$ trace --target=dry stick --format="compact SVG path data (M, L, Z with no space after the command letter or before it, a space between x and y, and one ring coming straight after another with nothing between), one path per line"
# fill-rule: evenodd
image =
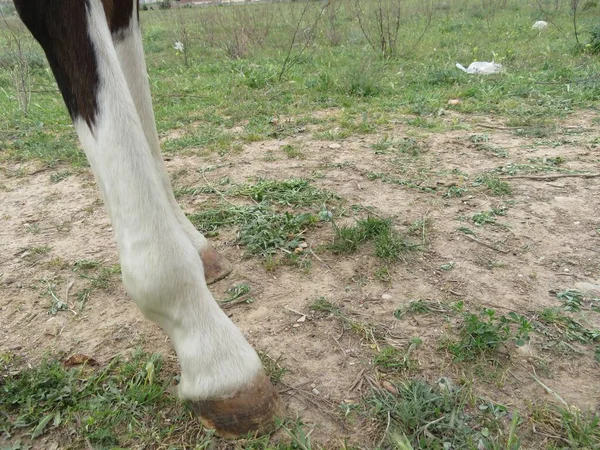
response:
M499 252L505 254L509 253L509 251L501 249L498 248L494 246L469 235L465 235L465 237L471 240L489 248Z
M484 128L494 129L501 130L514 130L519 129L524 127L513 127L501 126L482 124L479 123L474 125Z
M532 428L533 432L542 436L553 439L562 441L563 442L569 445L571 444L571 442L563 437L556 435L552 435L547 433L541 432L536 430L535 425L533 423Z
M546 385L541 381L533 374L528 374L539 384L544 388L547 393L551 395L557 400L563 404L567 409L570 409L568 404L553 390ZM535 369L532 365L532 368L535 374Z
M355 380L352 384L349 389L349 391L353 391L357 386L362 379L366 371L367 370L363 368L356 379Z
M301 316L306 317L307 315L307 314L300 312L287 306L284 306L284 310L285 309Z
M208 186L221 196L222 200L223 200L231 205L235 207L236 205L230 201L225 197L225 194L220 191L209 182L205 175L204 171L201 172L201 173L204 180Z
M389 409L387 412L387 423L386 428L377 446L377 448L381 448L382 445L388 433L390 425L391 419L391 415Z
M550 181L562 178L570 178L568 177L577 178L596 178L600 177L600 173L594 173L590 174L561 174L553 175L535 176L519 175L503 177L498 178L506 180L515 179L526 179L544 181Z

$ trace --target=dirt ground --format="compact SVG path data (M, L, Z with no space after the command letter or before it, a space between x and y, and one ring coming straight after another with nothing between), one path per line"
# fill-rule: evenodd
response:
M561 122L556 136L542 138L522 136L493 118L447 114L442 121L455 124L450 131L436 132L410 127L403 120L377 132L339 141L339 148L331 142L315 140L310 129L290 138L246 144L241 152L220 156L168 156L166 163L176 186L204 186L207 182L196 169L213 165L216 169L204 174L211 183L225 176L240 184L252 177L278 179L315 177L314 184L335 193L351 204L370 206L381 217L391 217L400 232L416 220L428 218L431 224L423 251L408 253L404 260L391 266L391 282L378 281L373 272L382 265L367 247L350 256L335 256L321 247L332 240L331 226L325 223L307 234L307 242L316 254L308 271L284 265L269 273L258 258L244 258L244 250L236 245L234 230L221 233L212 243L235 265L234 273L211 287L217 298L224 298L226 289L243 281L251 285L254 302L227 309L254 347L268 353L287 369L280 387L289 409L313 428L312 441L327 448L338 447L345 436L369 448L380 439L370 423L358 422L353 426L341 420L339 404L356 402L370 387L361 378L372 371L372 344L343 329L334 318L312 313L307 306L322 296L356 319L376 324L387 331L387 343L406 348L415 336L424 342L413 354L419 365L412 375L434 382L443 375L460 381L463 370L438 348L440 339L452 334L451 323L438 315L410 316L398 321L392 312L416 299L445 302L461 300L474 312L483 306L502 312L525 313L560 304L548 291L575 288L600 295L600 178L567 177L550 180L518 178L509 181L513 194L500 198L470 187L477 174L506 164L529 164L531 158L563 157L562 169L600 171L598 114L583 111ZM168 370L176 370L174 351L159 327L144 319L117 280L108 289L94 290L81 312L76 309L74 295L87 281L72 270L75 261L91 258L109 266L119 262L109 221L90 170L76 170L62 181L51 182L50 175L66 168L36 171L35 164L9 166L0 171L0 353L12 352L34 366L45 354L87 354L102 363L117 354L126 354L138 346L166 356ZM543 350L543 338L534 334L532 342L511 356L510 368L502 371L500 378L476 383L475 393L500 403L526 409L530 402L553 399L531 376L532 361L542 358L549 369L538 377L568 403L583 408L600 409L600 371L590 352L563 356ZM439 193L367 178L369 171L419 182L421 186L461 185L469 190L461 197L445 198ZM397 139L416 134L421 155L377 154L371 146L385 135ZM506 215L496 219L505 226L476 227L462 219L501 205L507 206ZM71 309L50 316L46 283L52 283ZM499 158L473 144L472 135L486 135L487 144L508 151L508 158ZM182 196L181 202L186 212L198 212L211 195ZM289 159L281 148L287 143L301 149L304 159ZM477 230L477 242L456 229L462 225ZM43 246L51 247L45 254L32 255L30 249ZM600 327L597 313L589 316L594 328ZM448 272L439 268L451 261L456 265Z

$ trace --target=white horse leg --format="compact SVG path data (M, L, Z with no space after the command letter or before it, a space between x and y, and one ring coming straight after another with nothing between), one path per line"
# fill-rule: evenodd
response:
M204 263L206 280L209 284L226 276L231 272L232 267L226 259L217 253L206 239L192 224L187 218L179 206L172 192L172 187L162 158L153 109L139 23L136 9L135 8L127 26L113 30L112 35L113 40L119 62L140 119L143 130L169 202L180 225L199 253ZM129 0L136 4L138 0Z
M282 403L264 372L260 359L239 330L216 304L205 282L202 261L174 212L152 154L120 64L110 31L111 9L119 8L119 0L112 0L104 4L99 0L48 0L42 14L34 9L40 0L14 0L18 13L45 51L106 204L116 236L125 288L144 315L159 324L171 338L181 366L180 396L191 403L203 422L225 436L239 436L253 430L264 430L272 425L273 416L283 414Z

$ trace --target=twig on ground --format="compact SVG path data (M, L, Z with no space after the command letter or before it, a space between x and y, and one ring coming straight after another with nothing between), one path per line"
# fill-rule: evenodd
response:
M498 177L501 179L507 180L514 179L526 179L542 181L551 181L562 178L570 178L568 177L577 178L596 178L600 177L600 173L593 173L591 174L559 174L553 175L535 176L521 175Z
M497 248L491 244L487 243L469 235L465 235L465 237L471 240L489 248L499 252L505 254L509 253L509 251Z

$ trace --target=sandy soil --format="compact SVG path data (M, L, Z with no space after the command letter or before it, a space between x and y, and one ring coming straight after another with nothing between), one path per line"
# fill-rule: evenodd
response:
M461 300L475 312L482 306L504 311L529 312L560 304L548 291L574 288L600 295L600 178L510 179L513 194L504 198L490 196L483 189L470 186L477 173L510 163L529 164L528 159L559 156L567 161L561 167L572 170L600 171L597 145L600 132L596 113L582 112L560 123L560 135L542 139L522 137L495 119L447 114L442 120L456 124L455 130L435 133L407 126L401 121L377 133L342 140L339 148L313 138L311 128L292 138L248 144L241 152L220 157L172 156L166 161L176 186L201 186L207 183L197 169L209 166L218 167L205 175L211 183L227 176L240 184L250 177L281 178L316 177L314 183L343 197L349 204L370 205L379 216L392 217L400 232L417 219L430 219L424 251L412 253L391 268L391 282L377 281L373 272L382 265L367 247L352 256L338 257L318 247L331 241L332 228L325 224L307 234L307 242L317 253L308 272L286 265L268 273L258 258L243 258L244 250L236 245L234 231L223 232L212 242L236 266L232 275L212 286L216 298L224 298L226 289L243 281L251 285L254 302L227 310L255 347L280 360L287 369L281 389L290 408L313 428L312 442L333 449L346 437L368 448L380 439L372 424L361 420L352 425L341 419L339 404L357 401L370 387L360 378L372 372L372 343L342 329L335 319L308 311L308 305L321 296L340 306L350 316L387 330L386 343L405 348L414 336L424 341L412 356L419 362L412 375L432 382L445 375L459 381L463 370L438 348L440 339L452 334L452 322L439 315L410 316L398 321L392 312L416 299L445 302ZM32 165L5 167L0 173L0 353L11 352L32 365L45 355L86 353L102 363L116 354L131 352L137 345L175 360L172 348L159 328L142 317L116 277L108 289L94 290L80 312L74 295L89 282L72 269L76 261L93 258L108 266L119 263L112 230L90 170L77 171L59 182L51 182L50 175L66 168L39 171ZM591 352L562 355L543 349L544 339L536 334L529 346L511 355L511 363L498 379L480 381L474 388L477 394L504 404L526 408L529 402L552 399L530 375L533 362L542 358L548 370L538 376L568 403L585 409L600 407L600 372ZM439 193L368 179L367 172L381 172L397 178L419 180L422 186L458 185L470 189L462 198L445 198ZM385 135L398 139L416 135L421 155L376 154L371 146ZM497 220L506 226L477 227L460 219L500 205L508 206L506 214ZM470 135L487 135L488 145L508 151L508 158L499 158L471 143ZM72 309L49 316L49 284ZM182 196L181 203L187 212L199 211L210 195ZM302 150L305 160L289 159L281 148L288 143ZM455 230L462 225L477 230L479 243ZM600 327L599 314L590 314L591 326ZM31 248L49 246L48 253L33 254ZM449 272L439 268L450 261L456 264ZM29 175L17 176L21 168Z

